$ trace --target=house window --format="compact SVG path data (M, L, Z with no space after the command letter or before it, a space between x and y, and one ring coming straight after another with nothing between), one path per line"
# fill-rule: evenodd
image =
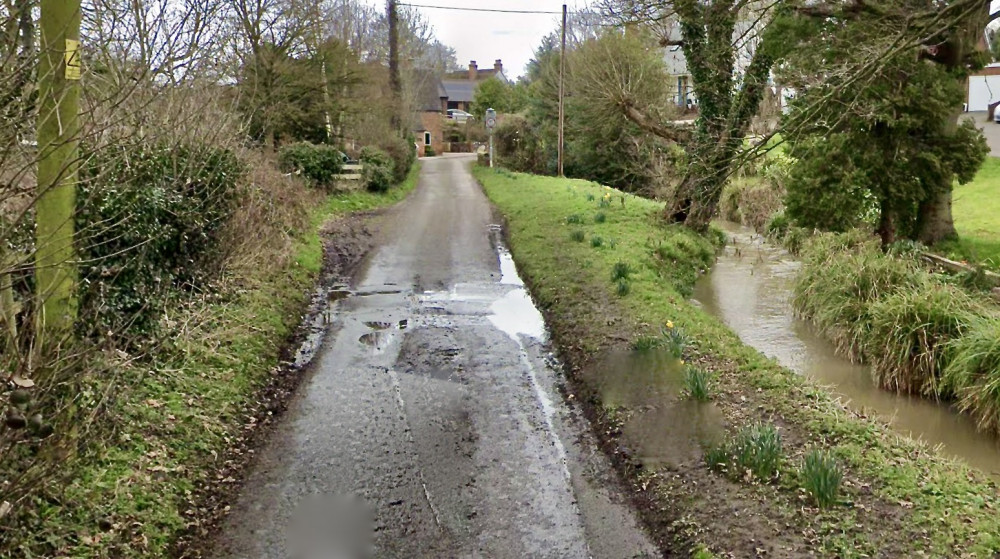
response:
M425 130L424 135L424 144L425 146L429 146L433 143L432 142L431 132Z

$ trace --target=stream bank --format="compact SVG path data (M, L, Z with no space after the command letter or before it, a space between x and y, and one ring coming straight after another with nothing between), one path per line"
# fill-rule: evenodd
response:
M790 302L793 282L800 265L798 260L783 249L773 245L749 228L728 222L718 224L731 239L710 272L696 282L693 299L706 311L719 318L747 344L774 358L782 365L824 386L843 398L847 406L863 415L874 415L902 434L925 442L932 447L940 446L942 455L959 459L1000 481L1000 441L991 435L977 431L971 418L960 414L948 404L920 397L894 393L879 389L873 381L869 367L853 363L837 355L832 345L817 334L811 325L795 316Z
M1000 550L1000 529L994 518L1000 504L996 488L983 474L941 456L846 406L836 396L743 343L727 326L688 301L696 275L706 267L701 256L707 242L685 230L658 225L659 204L584 181L543 177L477 168L473 171L508 222L509 239L515 261L545 317L571 377L567 395L583 402L603 446L633 490L633 500L664 552L684 556L703 544L720 556L911 556L988 557ZM639 375L643 352L631 351L632 346L655 342L668 320L691 340L684 356L687 361L712 372L711 407L719 411L705 411L708 427L700 432L687 428L694 413L672 385L667 367L651 357L647 377L659 384L662 398L647 390L613 391L613 374ZM749 482L719 475L708 469L701 454L717 423L725 434L757 421L774 424L782 435L783 457L779 480L771 483ZM798 466L804 453L817 448L832 451L845 470L844 494L837 506L817 510L799 489ZM672 434L690 442L680 457L662 442ZM626 282L612 281L614 270L628 269Z

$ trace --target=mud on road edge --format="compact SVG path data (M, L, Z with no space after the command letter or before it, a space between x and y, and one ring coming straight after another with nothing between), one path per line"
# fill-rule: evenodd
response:
M638 325L621 325L631 332L627 335L606 338L599 350L585 349L577 342L581 337L576 324L553 306L539 304L536 295L538 291L533 278L520 271L520 276L543 316L550 336L549 344L553 353L559 360L565 381L557 384L563 398L583 412L598 446L613 465L616 476L616 490L638 513L638 517L647 533L664 557L690 556L701 542L684 529L682 504L673 502L666 505L658 494L658 482L645 474L644 465L626 445L622 436L623 420L603 408L599 393L581 374L584 369L595 365L595 357L602 352L628 348L632 335L640 332ZM517 256L508 236L509 226L506 216L491 202L494 223L501 224L499 238L504 246L510 248L516 264ZM603 301L593 303L600 306L613 306L607 296L594 294Z
M210 556L215 543L214 535L244 486L245 480L255 460L257 450L267 444L274 427L282 418L299 386L309 373L312 360L322 341L326 323L323 317L328 311L331 301L352 284L365 259L375 245L378 222L388 208L358 212L334 217L322 225L319 232L323 248L323 269L295 330L283 343L278 366L271 371L265 383L249 396L244 407L235 414L243 419L238 428L239 435L220 457L217 469L207 485L198 488L191 500L196 506L185 512L186 527L178 536L170 554L176 558L196 559Z

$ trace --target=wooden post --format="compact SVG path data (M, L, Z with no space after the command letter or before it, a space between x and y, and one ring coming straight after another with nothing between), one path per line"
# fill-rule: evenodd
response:
M566 48L566 36L567 6L563 3L562 8L561 42L558 99L558 174L560 177L564 176L564 121L565 117L564 104L564 80Z
M79 29L81 19L80 0L42 0L40 13L41 47L38 66L39 108L37 131L38 156L36 218L36 294L42 310L38 318L39 333L64 334L71 331L76 318L77 304L76 294L77 266L74 248L74 220L79 163L79 112L81 57Z
M387 0L387 4L389 32L389 77L390 87L393 98L392 106L391 123L393 130L403 135L402 121L401 117L402 89L399 68L398 33L398 16L396 0Z

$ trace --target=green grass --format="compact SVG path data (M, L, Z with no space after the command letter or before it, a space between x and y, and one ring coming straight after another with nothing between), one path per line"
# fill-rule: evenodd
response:
M1000 315L994 314L989 316L979 317L968 323L965 335L951 341L949 345L951 360L945 367L943 373L943 389L956 393L959 409L974 416L980 429L1000 433Z
M66 485L43 488L33 504L35 510L26 523L19 554L6 555L4 544L0 544L0 556L34 556L144 558L168 557L178 532L185 528L186 512L196 505L192 493L216 476L225 452L243 434L244 408L277 366L280 350L301 319L301 313L321 271L323 251L318 228L331 217L385 206L400 201L415 187L419 170L416 165L404 183L384 194L360 192L329 196L323 205L312 210L309 228L295 232L287 254L261 255L287 261L285 268L262 266L260 271L231 281L232 288L173 312L175 329L149 359L119 365L113 372L124 396L110 400L106 421L113 421L113 434L109 440L89 440L79 456L65 466ZM100 379L96 386L107 385L108 379ZM110 522L109 531L98 527Z
M1000 158L989 156L973 181L965 185L957 185L953 193L953 217L960 239L956 242L945 243L939 248L946 253L963 260L981 263L994 270L1000 269Z
M834 507L820 515L794 515L794 522L815 531L816 539L806 545L822 556L821 550L869 550L888 540L902 556L914 556L918 550L929 556L991 556L1000 550L1000 524L996 520L1000 497L982 474L937 455L934 451L894 433L884 425L848 412L835 397L742 343L734 333L686 299L700 270L711 265L713 243L682 228L659 225L660 204L625 194L625 204L608 207L606 223L586 225L587 233L617 240L615 251L596 251L568 240L564 215L594 211L588 196L603 196L603 187L586 181L493 172L479 167L473 171L509 222L508 234L515 261L548 319L556 340L571 343L579 359L593 358L609 348L624 347L641 336L655 336L669 320L684 331L690 345L686 352L698 357L698 365L712 371L715 400L727 423L739 427L755 421L779 419L784 446L803 453L813 448L835 452L851 484L865 484L870 488L866 499L876 501L889 517L876 519L849 507ZM752 494L775 510L798 510L794 504L798 488L773 487ZM615 284L608 281L615 263L628 261L635 269L629 276L630 296L615 297ZM687 482L683 479L657 493L664 508L679 500L701 502L720 497L669 491ZM698 523L697 505L688 510L691 522ZM718 518L704 518L703 523L717 525Z
M803 487L820 508L827 508L836 503L839 497L843 474L835 459L830 453L820 450L813 450L804 457L800 471L800 475Z
M751 474L756 480L771 481L778 473L782 458L783 447L781 437L774 425L760 422L754 422L740 428L735 434L722 443L706 450L705 459L710 468L727 474L736 479L745 479Z
M684 377L684 383L686 394L695 400L704 402L710 399L710 390L709 385L710 373L703 369L691 365L685 366Z

